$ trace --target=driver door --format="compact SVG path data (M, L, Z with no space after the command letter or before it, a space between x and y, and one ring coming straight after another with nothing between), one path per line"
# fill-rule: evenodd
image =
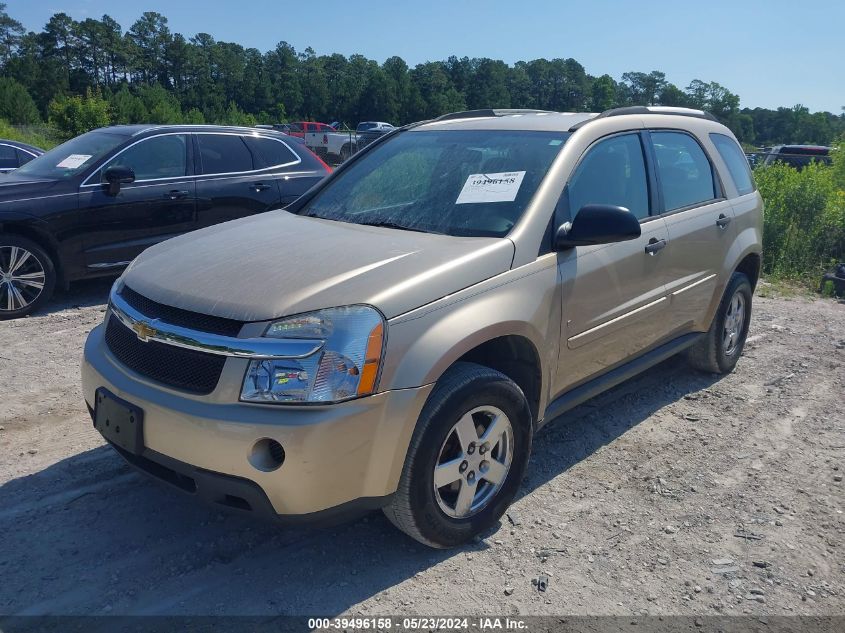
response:
M196 193L192 167L192 150L189 136L185 134L165 134L140 140L119 153L90 178L91 183L80 188L80 216L83 234L85 266L91 274L122 268L148 247L169 238L196 228ZM108 194L108 185L102 182L102 173L110 166L123 166L131 168L135 174L135 181L122 185L117 195Z
M559 223L575 217L579 209L588 204L610 204L624 207L640 219L642 235L637 239L609 244L577 247L558 253L558 268L562 286L562 338L555 392L559 394L647 349L663 336L668 322L668 302L665 285L666 275L661 246L669 241L664 219L650 215L655 206L650 188L644 150L640 134L632 131L599 140L586 151L564 191L563 214Z

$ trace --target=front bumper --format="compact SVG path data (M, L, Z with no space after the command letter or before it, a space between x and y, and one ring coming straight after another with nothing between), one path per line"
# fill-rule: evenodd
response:
M216 390L207 396L197 396L167 388L127 369L112 356L104 342L104 326L93 329L86 342L82 367L83 397L92 408L96 389L101 387L144 410L143 451L141 457L121 453L135 466L186 491L231 507L247 509L237 498L241 498L257 513L292 518L303 515L326 516L345 508L378 507L396 490L410 439L422 407L433 386L391 391L334 405L282 406L239 403L238 398L247 360L228 358ZM268 473L253 466L248 458L257 440L274 439L284 447L285 459L279 468ZM181 478L194 479L193 485Z

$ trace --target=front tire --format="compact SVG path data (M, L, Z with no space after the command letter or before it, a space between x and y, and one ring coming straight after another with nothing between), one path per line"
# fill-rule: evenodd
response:
M532 416L529 405L521 389L504 374L481 365L460 362L454 365L441 377L422 411L410 445L397 491L384 511L389 520L398 528L421 543L437 548L449 548L465 543L488 529L502 516L518 491L530 454L533 432Z
M19 235L0 235L0 320L14 319L24 316L40 308L51 298L55 287L56 275L54 264L48 254L36 243Z
M692 367L701 371L719 374L726 374L733 371L743 350L750 322L752 299L752 288L747 276L742 273L734 273L730 279L710 328L706 335L688 350L687 358Z

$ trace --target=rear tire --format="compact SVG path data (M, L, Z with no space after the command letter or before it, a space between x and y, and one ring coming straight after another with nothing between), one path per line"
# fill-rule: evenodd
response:
M0 320L19 318L37 310L49 301L54 291L56 280L56 272L52 259L38 244L26 238L10 234L0 234Z
M447 548L459 545L486 531L502 516L518 491L530 454L533 433L532 416L529 405L521 389L504 374L481 365L460 362L454 365L441 377L423 409L409 447L398 488L384 512L394 525L417 541L434 548Z
M750 322L752 301L752 289L748 277L742 273L734 273L730 279L710 328L704 337L687 351L687 359L692 367L703 372L722 374L730 373L734 369L743 350Z

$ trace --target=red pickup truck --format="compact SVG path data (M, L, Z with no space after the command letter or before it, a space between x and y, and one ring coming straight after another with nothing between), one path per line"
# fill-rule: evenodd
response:
M334 128L325 123L313 122L292 122L284 125L289 129L285 130L287 134L301 138L304 138L306 133L329 132L335 132Z

